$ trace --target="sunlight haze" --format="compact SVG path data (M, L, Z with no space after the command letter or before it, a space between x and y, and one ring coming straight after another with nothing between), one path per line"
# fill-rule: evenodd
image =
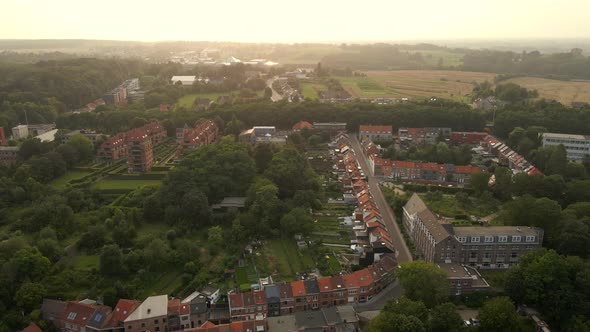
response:
M4 0L0 17L0 39L95 39L151 41L170 40L216 40L246 42L362 41L381 41L435 39L569 38L589 38L590 24L586 14L590 11L590 1L580 0L519 0L473 0L365 1L272 1L268 0L250 1L196 1L182 0L160 1L125 1L105 0L97 2L66 0L47 1L43 0Z

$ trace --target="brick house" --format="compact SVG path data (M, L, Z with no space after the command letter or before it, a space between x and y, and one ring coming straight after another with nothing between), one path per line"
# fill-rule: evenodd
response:
M392 126L384 125L360 125L359 130L359 140L362 141L366 140L373 141L377 140L378 141L389 141L393 140L393 130Z

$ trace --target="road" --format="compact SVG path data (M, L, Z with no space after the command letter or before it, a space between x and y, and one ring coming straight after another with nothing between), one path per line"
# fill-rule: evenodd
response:
M368 178L369 189L382 216L382 219L390 235L395 249L398 262L402 263L413 260L410 252L404 240L399 227L395 220L395 216L393 210L386 201L379 185L379 179L373 175L372 169L370 169L367 159L357 138L354 134L350 134L350 141L360 166L365 174Z
M275 77L268 79L266 83L268 87L272 90L272 94L271 99L274 103L275 102L283 99L283 96L276 91L272 85L277 78L275 75Z
M357 312L363 312L370 311L381 310L388 301L392 299L399 299L404 293L403 288L399 285L399 281L395 280L394 282L389 285L379 293L370 300L368 302L355 304L354 307Z

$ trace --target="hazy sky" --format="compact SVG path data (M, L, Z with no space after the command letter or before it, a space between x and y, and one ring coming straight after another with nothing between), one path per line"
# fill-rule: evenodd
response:
M590 36L590 0L337 0L165 0L52 0L0 0L0 39L58 39L73 38L153 41L162 40L201 40L293 42L310 41L391 41L409 39L577 38Z

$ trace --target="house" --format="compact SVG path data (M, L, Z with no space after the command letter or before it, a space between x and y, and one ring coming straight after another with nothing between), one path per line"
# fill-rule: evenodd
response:
M280 288L278 285L273 284L265 286L267 308L268 312L268 316L281 316L281 307Z
M312 124L306 121L300 121L293 125L292 130L295 131L300 131L305 128L309 129L313 129L314 128Z
M267 320L263 315L258 315L252 320L236 321L224 324L214 324L213 322L209 321L206 322L199 327L196 328L186 329L183 331L190 332L256 332L263 332L268 331L268 325Z
M27 125L19 125L12 128L12 135L15 140L26 138L29 136L29 132L28 127Z
M95 321L102 322L111 311L111 308L107 306L101 306L93 304L84 304L86 303L68 301L60 317L61 324L58 325L62 332L82 332L87 331L87 324L91 326ZM98 309L99 314L94 315Z
M382 176L405 181L432 183L444 183L462 185L468 184L472 174L478 173L483 170L475 166L467 165L439 164L435 163L392 160L383 159L376 156L371 158L369 163L373 169L373 173L377 176Z
M436 143L439 138L447 139L451 134L451 128L441 127L427 127L423 128L398 128L398 138L401 144L411 144L415 145L422 144L432 144Z
M450 137L450 142L455 145L477 145L483 140L484 140L488 133L482 132L456 132L452 131Z
M351 306L344 306L342 307L337 307L323 308L319 311L301 312L295 314L295 328L287 331L357 331L359 327L359 321L354 310Z
M142 331L165 332L168 328L167 322L168 300L168 295L159 295L157 296L150 296L137 307L124 321L125 331Z
M8 166L13 165L16 163L19 157L19 153L20 147L16 146L0 146L0 165Z
M393 130L392 126L386 125L361 125L359 129L359 140L361 141L365 140L374 141L389 141L393 140Z
M290 285L292 290L293 297L295 301L295 311L297 312L301 311L308 310L307 295L304 281L302 280L295 281L291 282L290 281Z
M44 299L41 308L41 317L46 321L47 321L59 329L62 325L61 317L66 308L67 303L63 301L56 300L50 299Z
M180 302L184 305L189 304L189 318L187 323L184 323L186 329L188 323L189 325L190 328L200 327L204 322L208 321L210 317L210 303L204 295L197 291L193 293ZM181 317L181 321L184 321Z
M197 111L205 111L209 109L213 102L208 98L197 98L194 102Z
M42 331L36 324L32 322L24 329L20 332L42 332Z
M292 288L290 283L279 283L278 285L280 293L280 302L281 300L280 307L281 315L286 315L295 312L295 297L294 299Z
M115 162L121 159L126 157L127 153L127 148L125 136L125 133L120 133L105 140L98 149L97 155L97 159L109 163Z

